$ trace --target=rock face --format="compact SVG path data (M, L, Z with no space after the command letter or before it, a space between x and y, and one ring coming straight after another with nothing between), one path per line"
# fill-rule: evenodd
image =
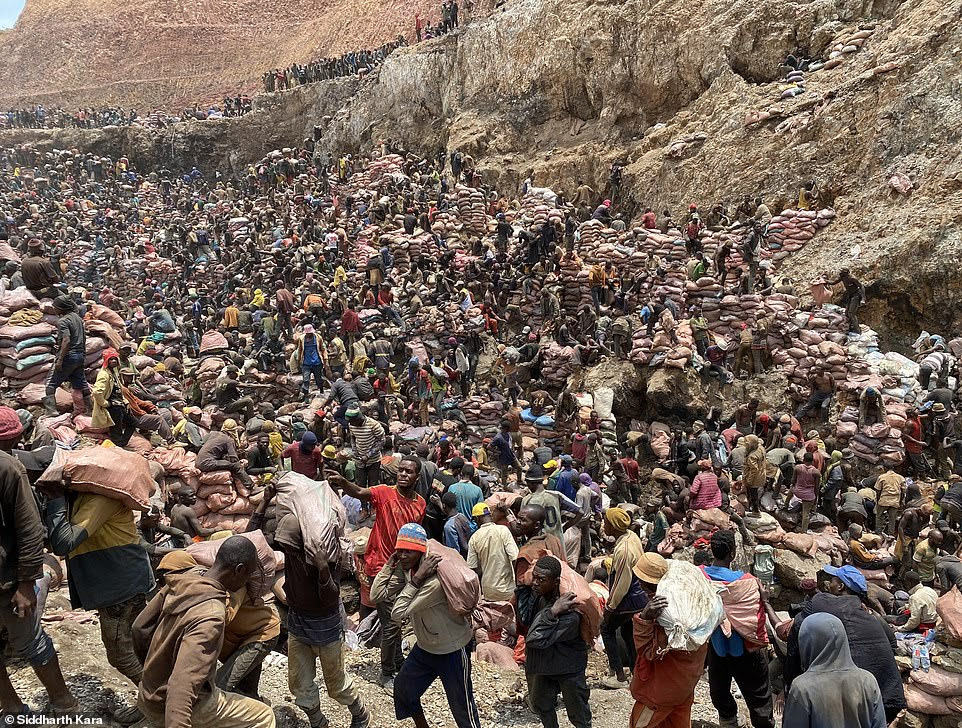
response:
M320 84L305 85L283 94L267 94L256 97L254 111L242 117L215 120L182 122L163 130L155 131L137 127L107 127L100 129L9 130L0 133L2 144L30 144L41 149L82 149L98 155L127 156L138 169L190 169L193 165L207 172L218 170L234 175L241 175L249 164L254 163L271 150L299 144L312 135L315 121L323 123L325 117L334 113L357 92L358 78L351 77Z
M806 578L816 579L819 571L824 567L831 564L830 558L822 552L818 552L815 557L800 555L788 549L775 549L775 574L780 584L789 589L799 590L801 581Z
M802 181L814 179L839 216L783 269L803 288L814 272L849 266L867 284L870 301L860 315L881 333L884 348L914 340L920 326L944 332L962 323L962 283L946 264L962 245L959 225L962 214L962 106L959 77L962 0L815 0L790 4L771 0L650 1L512 0L457 33L395 52L373 76L355 84L356 92L326 84L263 98L261 119L164 131L157 141L136 141L137 147L165 162L228 167L232 172L270 146L293 145L320 124L322 149L360 151L383 139L393 139L425 154L458 147L474 156L488 183L512 196L530 169L538 182L571 195L579 179L603 192L612 160L627 164L620 203L630 212L673 207L677 219L689 201L706 208L719 199L730 203L761 193L774 210L795 199ZM833 67L807 74L803 93L784 100L782 61L789 52L830 60ZM108 140L93 133L91 145L132 144L127 132L112 132ZM5 60L3 78L16 80L24 47ZM42 62L49 84L57 77ZM70 137L71 146L88 146L78 137Z

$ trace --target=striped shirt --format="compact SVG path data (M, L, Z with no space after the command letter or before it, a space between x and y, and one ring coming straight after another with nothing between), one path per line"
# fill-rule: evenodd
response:
M385 433L381 424L372 418L364 416L360 424L350 424L350 433L354 458L358 465L369 465L380 461L381 452L385 439Z

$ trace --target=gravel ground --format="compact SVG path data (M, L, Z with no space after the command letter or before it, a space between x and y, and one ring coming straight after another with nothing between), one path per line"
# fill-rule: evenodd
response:
M51 596L46 616L66 615L67 619L45 624L55 642L67 681L84 710L107 718L106 725L112 725L107 712L114 695L131 702L135 699L136 689L107 664L95 614L59 612L57 607L65 598L62 592ZM535 728L541 724L525 705L526 688L522 672L507 672L488 664L475 661L473 667L474 688L483 726L505 726ZM375 728L392 728L406 724L394 720L392 699L376 683L379 667L378 650L360 649L348 654L347 663L374 717L372 724ZM606 673L605 655L595 653L590 656L588 675L594 724L605 728L626 725L632 701L627 690L606 690L596 687ZM294 704L287 688L286 656L273 652L265 664L261 681L261 692L274 706L279 728L307 728L306 717ZM14 663L11 667L12 681L19 693L33 708L42 710L46 703L45 693L29 667ZM435 683L425 696L423 702L429 723L438 728L458 728L450 717L440 683ZM707 682L703 679L697 687L693 717L698 728L717 725L717 716L709 700ZM322 684L320 691L322 705L333 726L348 726L348 710L328 699ZM570 727L559 705L561 726ZM75 615L84 616L86 621L72 621ZM743 716L748 718L743 704L739 700Z

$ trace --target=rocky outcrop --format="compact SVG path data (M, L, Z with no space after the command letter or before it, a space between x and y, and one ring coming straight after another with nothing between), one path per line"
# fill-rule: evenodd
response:
M518 0L460 34L396 54L328 127L325 139L330 147L364 146L381 137L397 138L421 150L443 145L471 152L495 186L512 191L530 168L540 182L572 193L579 177L603 190L610 161L626 161L626 202L663 209L691 200L703 206L756 194L791 202L803 180L816 179L839 214L835 224L785 270L804 283L815 270L837 271L846 262L868 283L873 302L862 314L882 333L885 346L915 336L919 322L943 331L959 323L960 284L944 261L958 247L962 180L958 144L962 119L957 78L960 2L843 0L790 4L767 2L649 2L573 3L560 0ZM781 101L780 65L787 51L828 57L837 38L847 37L859 28L874 30L861 47L836 68L809 73L804 94ZM888 180L898 171L914 184L909 194L897 193ZM672 142L701 131L705 141L679 146Z
M206 172L220 171L231 176L242 176L246 167L272 150L300 144L313 135L316 122L322 124L356 93L358 80L355 76L319 84L311 84L278 94L267 94L256 97L254 111L242 117L178 123L164 130L152 130L139 127L107 127L100 129L11 130L0 133L0 144L28 144L43 150L76 148L99 155L127 156L138 169L157 169L188 170L195 165Z

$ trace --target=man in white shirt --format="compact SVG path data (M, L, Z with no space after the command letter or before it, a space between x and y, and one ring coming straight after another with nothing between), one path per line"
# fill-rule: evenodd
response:
M509 529L505 526L493 523L488 505L483 502L475 505L471 514L479 526L478 530L472 535L468 543L467 563L480 577L482 596L486 601L505 601L511 599L515 588L514 563L518 555L518 547Z
M918 572L909 570L903 576L903 582L909 594L909 613L907 621L899 626L900 615L889 617L889 621L894 623L900 632L922 632L930 628L934 628L937 616L936 609L938 594L930 585L921 583Z

